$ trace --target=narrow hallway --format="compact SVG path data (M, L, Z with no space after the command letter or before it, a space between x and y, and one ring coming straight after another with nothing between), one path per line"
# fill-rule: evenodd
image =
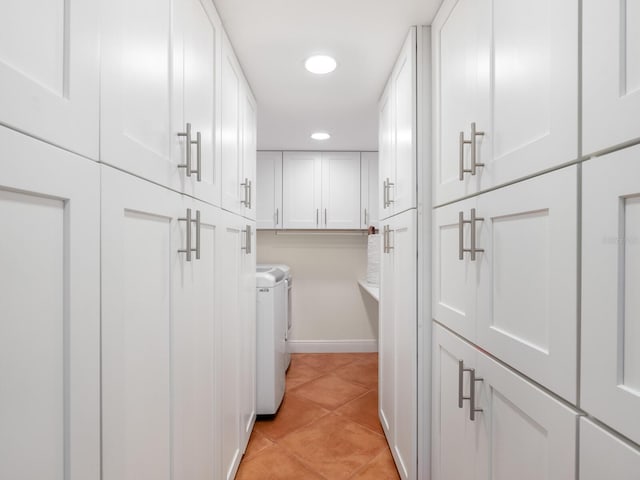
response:
M237 480L302 480L344 480L349 479L394 480L399 479L377 414L378 374L377 353L355 353L351 354L294 354L287 375L286 394L277 416L259 417L237 475Z

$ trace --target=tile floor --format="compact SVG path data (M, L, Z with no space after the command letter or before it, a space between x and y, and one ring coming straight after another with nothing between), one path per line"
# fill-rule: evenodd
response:
M377 406L378 384L377 353L357 353L353 354L294 354L287 376L287 386L283 403L275 417L259 417L237 475L236 480L395 480L399 478L378 419Z

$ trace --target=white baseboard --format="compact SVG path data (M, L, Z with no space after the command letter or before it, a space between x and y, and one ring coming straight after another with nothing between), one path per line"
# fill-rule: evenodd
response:
M318 340L289 340L287 343L290 353L351 353L374 352L378 352L378 344L377 340L330 340L326 341Z

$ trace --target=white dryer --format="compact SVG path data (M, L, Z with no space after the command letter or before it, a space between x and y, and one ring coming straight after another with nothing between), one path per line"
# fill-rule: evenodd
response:
M284 272L286 288L286 298L285 302L287 306L286 309L286 320L287 326L285 340L288 342L291 336L292 322L292 292L293 278L291 274L291 270L289 266L284 264L259 264L257 269L268 269L277 268ZM285 359L286 370L288 369L291 361L291 357L289 345L287 343Z
M257 389L256 414L276 414L283 397L285 389L286 353L286 344L285 339L287 326L286 321L286 293L285 276L281 269L258 266L256 274L257 294L257 329L256 333L257 343L256 349L257 369Z

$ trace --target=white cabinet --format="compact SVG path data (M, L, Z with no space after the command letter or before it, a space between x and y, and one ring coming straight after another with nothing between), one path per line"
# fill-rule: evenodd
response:
M377 226L378 222L378 152L362 152L360 157L361 159L360 169L361 181L360 185L361 205L360 228L366 229L370 226Z
M638 480L640 470L640 450L599 427L588 419L582 418L580 422L580 451L579 456L580 480L600 480L604 478L609 478L615 480Z
M577 304L577 168L573 166L461 202L436 209L434 224L434 318L566 399L576 400Z
M221 424L219 433L221 441L221 479L230 480L234 478L255 420L255 306L255 237L253 224L248 225L242 218L225 213L221 248L224 253L220 266L223 273L222 282L222 321L220 326L221 348L221 356L218 368L220 383L220 412Z
M434 361L433 370L433 385L434 399L432 416L433 420L434 450L432 475L435 480L502 479L521 478L529 480L562 480L575 478L577 412L552 397L440 326L435 324L433 342Z
M416 28L412 27L399 55L379 104L379 123L380 133L379 156L379 182L381 186L381 206L379 213L381 220L416 206L416 163L417 133L416 126L417 104L416 74L417 62L417 35Z
M417 212L413 209L384 221L381 226L384 240L381 267L379 335L379 413L381 422L400 475L404 479L416 478L417 438L417 265Z
M99 167L92 162L0 126L0 156L3 166L0 182L0 220L2 224L0 270L0 396L0 478L66 478L73 480L98 480L100 475L100 352Z
M640 138L640 131L637 120L640 113L640 5L633 1L584 0L582 5L583 33L582 94L583 154L590 154Z
M0 77L2 81L0 92L0 123L22 132L93 159L98 160L99 82L99 0L75 0L52 2L48 0L36 0L28 2L10 2L3 4L3 12L0 21Z
M360 229L360 153L324 152L321 155L322 161L321 165L322 175L321 213L322 215L321 228L332 229Z
M435 203L440 204L532 174L577 159L578 131L578 37L579 16L577 0L532 5L525 0L499 1L446 0L433 23L434 93L435 142L434 175Z
M638 294L640 290L640 185L638 181L640 174L640 147L636 146L584 163L583 169L582 250L582 327L581 406L591 414L612 427L635 442L640 444L640 418L637 413L640 406L640 300Z
M257 229L275 229L282 228L282 216L283 192L282 188L283 174L283 152L262 151L257 153L256 180L256 197Z
M324 152L283 152L283 229L360 229L360 153Z
M255 209L252 204L252 199L255 193L256 104L244 79L241 69L228 38L224 35L222 48L221 85L221 146L222 180L222 207L231 212L251 218L255 218Z
M222 28L214 9L210 4L198 0L162 1L136 0L102 1L101 128L101 161L173 189L219 204L221 179L218 139L219 124L218 107L220 91L219 80Z

